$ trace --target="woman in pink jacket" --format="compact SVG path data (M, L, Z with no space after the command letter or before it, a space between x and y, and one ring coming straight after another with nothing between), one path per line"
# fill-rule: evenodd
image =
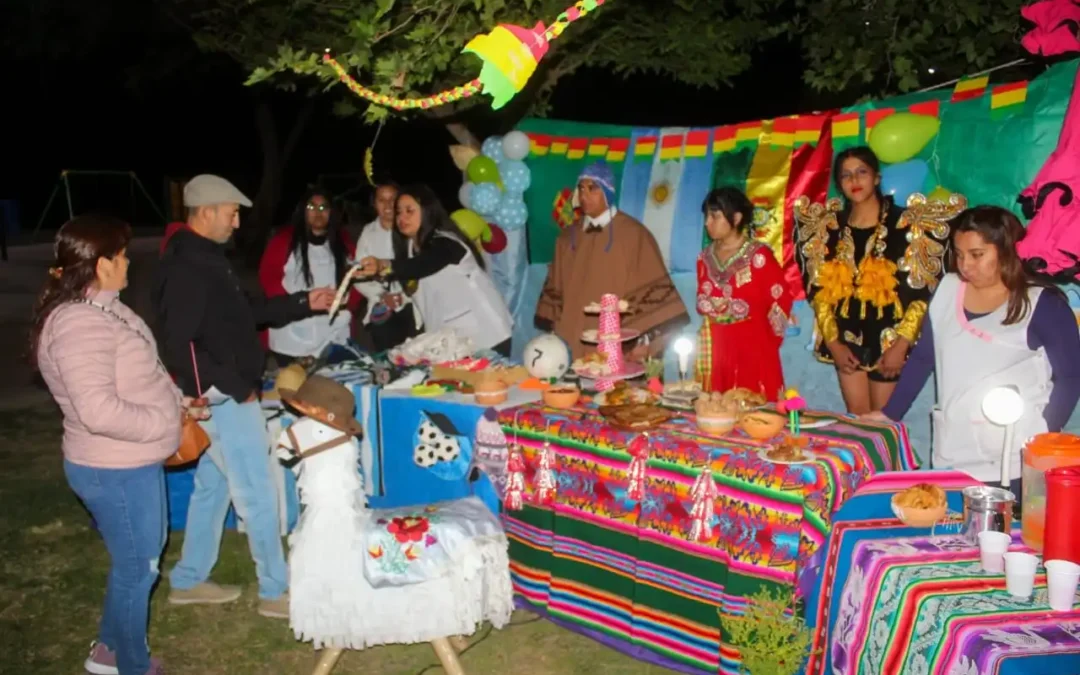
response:
M179 445L182 411L192 402L183 398L160 363L153 337L145 323L117 297L127 283L129 225L108 217L82 216L71 220L60 229L55 240L55 261L35 307L30 352L64 417L63 453L65 473L70 486L92 514L112 560L98 637L84 666L90 674L142 675L163 673L161 662L148 656L147 629L150 592L156 580L167 533L166 504L163 463Z

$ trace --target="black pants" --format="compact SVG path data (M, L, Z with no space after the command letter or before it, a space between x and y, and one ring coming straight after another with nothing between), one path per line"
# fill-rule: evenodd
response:
M407 339L416 336L419 332L417 328L413 311L410 306L401 311L395 311L387 320L380 323L368 323L366 327L371 337L375 352L383 352L398 346Z

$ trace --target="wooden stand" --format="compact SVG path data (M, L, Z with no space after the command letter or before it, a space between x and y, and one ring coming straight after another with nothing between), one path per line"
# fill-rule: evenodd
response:
M465 675L465 672L458 658L458 654L469 646L468 636L452 636L435 639L430 643L439 661L447 675ZM311 675L327 675L332 672L345 649L337 648L329 648L322 651Z

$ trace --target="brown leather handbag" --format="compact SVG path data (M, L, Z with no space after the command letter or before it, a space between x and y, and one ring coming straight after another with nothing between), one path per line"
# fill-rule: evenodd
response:
M180 443L176 452L165 461L166 466L172 467L181 466L197 461L210 446L211 441L207 433L195 418L190 416L185 413L182 424ZM194 349L193 342L189 343L198 394L201 399L202 391Z

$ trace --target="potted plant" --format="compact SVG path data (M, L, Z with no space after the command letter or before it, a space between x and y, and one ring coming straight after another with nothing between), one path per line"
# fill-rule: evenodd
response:
M782 590L774 594L770 589L763 589L750 597L745 614L737 617L728 616L721 619L727 641L739 650L741 658L741 672L751 675L796 675L801 672L810 650L812 635L790 598Z

